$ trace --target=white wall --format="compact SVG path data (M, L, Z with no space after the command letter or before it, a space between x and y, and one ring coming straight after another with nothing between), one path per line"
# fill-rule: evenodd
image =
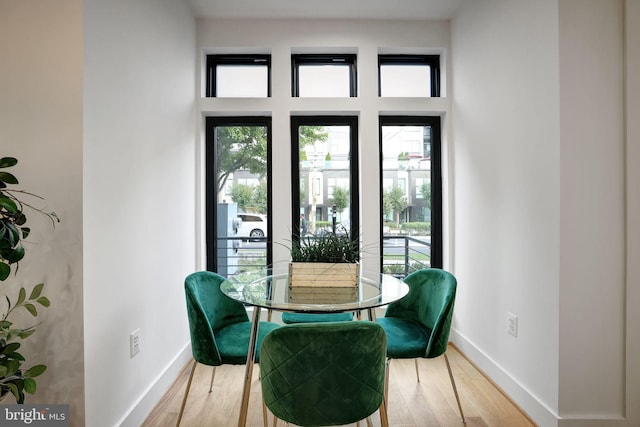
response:
M84 219L85 298L86 414L87 426L139 425L191 355L184 351L189 339L183 285L185 276L196 269L195 246L195 22L187 5L170 0L116 1L86 0L84 11ZM138 328L140 332L141 351L134 359L129 358L129 333Z
M453 151L454 163L454 265L459 284L456 305L453 340L536 421L542 425L553 425L557 411L558 389L558 344L560 248L560 139L558 57L558 14L556 0L514 2L498 0L466 3L452 22ZM506 334L507 311L518 315L518 338Z
M638 296L634 290L638 277L633 254L637 252L637 235L638 208L632 182L637 181L637 125L631 117L638 104L637 26L639 9L637 0L627 3L627 45L637 55L627 54L627 88L624 79L624 9L622 1L551 1L518 3L504 1L468 2L452 23L455 184L455 262L458 279L467 284L459 289L454 339L540 426L579 426L638 425L638 335L637 318ZM506 310L519 314L519 337L514 339L505 333Z
M624 309L626 314L626 400L625 413L628 420L640 425L640 407L637 403L640 399L640 366L637 362L640 358L640 298L640 263L636 261L640 258L640 193L637 189L636 183L640 182L640 122L636 118L640 117L640 0L626 0L625 5L625 66L625 98L626 106L625 117L626 143L625 147L626 167L626 202L627 206L626 219L627 224L626 235L627 250L626 259L626 305Z
M45 293L51 301L51 308L41 310L37 321L42 321L35 334L22 345L28 366L38 363L47 364L48 370L37 379L38 389L36 396L27 395L26 403L69 404L73 425L82 425L84 418L82 291L83 276L82 259L82 2L78 0L64 0L53 2L0 0L0 156L18 157L18 166L12 169L20 182L19 187L44 197L45 202L37 204L57 212L62 221L53 229L49 221L35 213L28 215L30 225L33 231L28 240L26 257L20 264L19 274L0 284L0 295L9 295L14 302L20 285L30 289L37 283L45 281ZM25 316L23 326L35 322L31 316ZM5 310L3 297L0 312Z
M591 0L587 1L559 0L560 42L560 77L561 157L560 161L561 221L560 320L560 344L559 413L564 419L604 419L619 418L624 415L624 289L625 285L624 178L623 28L622 1Z

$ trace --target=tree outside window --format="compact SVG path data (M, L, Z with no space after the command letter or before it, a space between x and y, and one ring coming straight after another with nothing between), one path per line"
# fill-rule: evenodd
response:
M404 191L401 187L396 185L389 189L384 191L383 201L384 205L383 207L385 216L393 216L397 226L399 227L400 223L400 214L408 207L408 202Z

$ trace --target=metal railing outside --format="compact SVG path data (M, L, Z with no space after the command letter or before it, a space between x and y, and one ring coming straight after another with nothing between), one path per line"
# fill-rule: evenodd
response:
M235 276L244 280L261 277L268 274L266 245L267 241L266 237L249 238L245 237L222 237L217 239L217 271L227 277ZM430 267L430 251L431 247L430 236L384 235L382 250L383 257L382 272L402 279L412 272L420 269Z
M267 237L219 237L217 240L217 260L216 271L226 277L234 276L243 280L256 279L264 276L268 274L267 261Z
M414 271L430 267L431 249L431 240L429 236L388 235L384 235L383 239L382 256L383 254L382 272L399 278L403 278Z

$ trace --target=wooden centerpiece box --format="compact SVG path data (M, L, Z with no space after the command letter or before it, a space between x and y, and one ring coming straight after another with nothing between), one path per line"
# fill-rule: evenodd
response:
M289 267L289 298L290 302L311 303L341 303L357 301L358 293L359 263L334 263L312 262L290 262Z
M353 241L345 234L338 235L333 233L320 237L309 237L294 243L291 250L292 260L289 265L289 282L288 297L291 302L332 304L357 301L358 297L359 261L359 246L357 241Z

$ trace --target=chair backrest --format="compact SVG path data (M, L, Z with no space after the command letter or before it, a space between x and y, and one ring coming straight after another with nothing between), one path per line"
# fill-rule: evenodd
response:
M290 423L303 426L327 426L353 423L369 416L378 409L384 396L384 387L386 348L386 336L384 331L377 323L361 321L297 324L284 326L269 333L263 341L260 361L262 391L265 404L275 416Z
M445 270L434 268L429 268L416 271L407 276L404 280L409 285L409 292L401 299L388 306L385 316L408 319L419 322L432 332L430 336L424 357L431 358L439 356L445 352L447 347L456 293L457 281L453 275Z
M220 289L220 284L226 279L215 273L206 271L189 274L185 280L185 290L193 356L195 360L201 363L213 366L217 366L222 364L221 358L217 348L214 336L214 331L228 325L249 320L245 309L243 305L223 294Z

